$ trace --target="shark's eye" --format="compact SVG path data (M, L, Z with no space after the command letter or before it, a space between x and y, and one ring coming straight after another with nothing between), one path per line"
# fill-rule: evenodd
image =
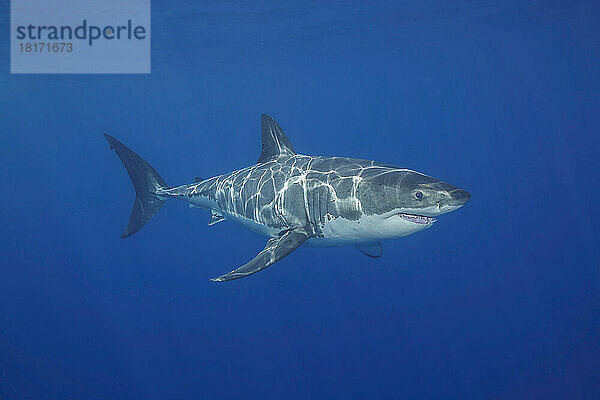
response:
M422 200L423 196L423 193L420 191L416 191L415 194L416 199L421 200Z

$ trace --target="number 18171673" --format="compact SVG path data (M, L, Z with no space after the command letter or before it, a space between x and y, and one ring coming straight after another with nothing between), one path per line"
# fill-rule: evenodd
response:
M19 44L21 52L32 53L40 53L44 52L53 53L69 53L73 51L72 43L68 42L58 43L36 42L28 42L24 43Z

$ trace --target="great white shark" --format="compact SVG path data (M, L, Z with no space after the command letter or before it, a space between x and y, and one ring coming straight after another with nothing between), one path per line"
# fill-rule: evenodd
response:
M179 198L191 205L211 212L210 226L225 220L237 222L253 231L269 238L264 249L244 265L212 280L226 281L248 276L268 267L288 255L303 244L313 246L354 246L368 257L380 257L382 253L381 241L406 236L431 227L438 216L462 207L471 198L469 193L432 177L415 171L367 160L342 157L312 156L297 154L281 128L270 116L263 114L261 118L262 126L262 152L257 163L251 166L204 180L198 178L192 183L171 188L148 163L112 136L104 135L124 165L135 188L136 196L128 225L120 237L125 238L135 233L153 217L168 198Z

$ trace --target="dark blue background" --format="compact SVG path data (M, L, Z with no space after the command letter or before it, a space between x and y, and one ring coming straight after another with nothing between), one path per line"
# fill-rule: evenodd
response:
M600 112L600 9L592 2L541 1L267 2L152 2L152 75L9 75L9 4L3 0L0 15L4 44L0 49L1 192L0 199L0 399L191 399L265 398L390 399L402 398L597 399L600 395L600 303L598 167ZM273 114L299 153L361 157L413 168L470 190L473 198L464 208L441 218L433 229L384 245L384 257L373 261L352 248L302 249L258 275L222 285L207 280L251 259L266 240L229 222L207 228L208 214L170 201L144 229L126 241L118 238L128 218L134 195L127 174L101 135L110 132L145 157L171 185L181 184L253 164L259 155L259 113Z

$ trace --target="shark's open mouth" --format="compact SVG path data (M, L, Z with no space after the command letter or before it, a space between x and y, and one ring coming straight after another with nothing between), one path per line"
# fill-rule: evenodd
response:
M435 218L431 217L417 215L401 213L400 212L399 216L405 220L415 223L420 224L430 224L434 222L435 222Z

